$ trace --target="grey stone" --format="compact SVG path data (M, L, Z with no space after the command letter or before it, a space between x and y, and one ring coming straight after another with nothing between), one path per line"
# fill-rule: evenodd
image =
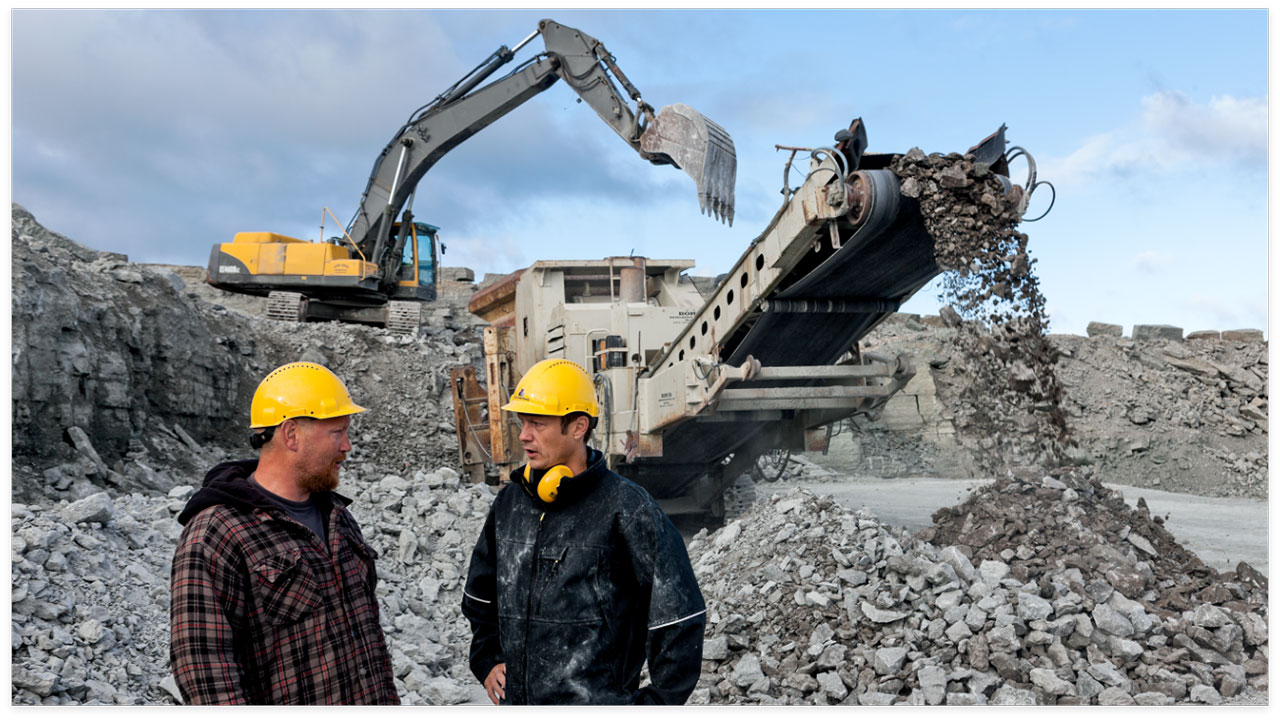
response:
M826 594L818 591L811 591L806 593L805 594L805 600L809 606L827 607L830 601Z
M984 582L993 586L998 585L1000 581L1009 575L1010 569L1006 563L994 560L985 560L978 566L978 572Z
M860 705L871 706L892 706L899 696L895 694L871 691L858 695L858 700Z
M945 585L949 583L957 582L959 578L958 574L954 567L948 563L940 561L931 566L925 576L928 581L934 585Z
M860 603L860 608L865 617L872 622L880 624L885 624L892 623L907 617L911 614L909 611L898 611L884 610L877 608L865 600Z
M1017 595L1018 604L1017 609L1017 616L1027 621L1048 619L1053 613L1053 607L1050 601L1032 594L1021 592Z
M813 630L809 637L808 641L810 646L821 646L834 637L835 632L829 623L822 623Z
M996 690L992 696L989 704L994 705L1036 705L1036 697L1033 691L1024 689L1016 688L1005 685Z
M1126 538L1129 542L1148 556L1153 557L1157 557L1157 552L1153 545L1145 538L1140 535L1131 532Z
M1044 668L1033 668L1029 674L1030 680L1036 686L1053 695L1067 695L1074 694L1074 686L1069 682L1061 678L1052 670Z
M955 546L949 546L939 551L939 559L944 562L952 566L956 573L963 579L970 582L974 579L976 572L970 559Z
M736 542L742 531L742 524L740 520L736 520L720 530L715 536L713 543L716 548L720 549L732 546Z
M838 668L843 666L848 648L842 644L834 644L825 648L819 656L817 660L817 665L820 670L829 670Z
M1123 337L1123 326L1095 321L1091 321L1086 327L1086 332L1088 337L1108 336L1119 337Z
M467 686L460 682L446 677L434 677L423 684L420 690L421 695L431 704L439 706L464 704L470 701L471 693Z
M985 695L978 693L968 693L952 692L946 694L946 704L949 706L966 706L983 705L987 704Z
M1199 605L1195 610L1192 621L1196 626L1207 628L1216 628L1232 623L1229 615L1221 609L1216 606L1207 603Z
M1174 704L1174 698L1159 692L1150 691L1136 694L1133 697L1135 704L1141 706L1161 706Z
M1234 329L1222 331L1221 336L1222 340L1227 341L1260 342L1264 341L1264 334L1262 330L1256 329Z
M959 620L948 626L944 632L946 636L954 643L958 643L962 640L972 636L973 632L967 624L963 620Z
M1015 629L1012 625L1005 625L988 630L985 634L987 642L992 652L1015 653L1021 649L1021 644Z
M707 660L713 660L718 661L726 659L729 651L727 638L723 635L719 635L707 640L703 647L703 658Z
M1234 664L1222 666L1220 669L1223 675L1218 688L1222 697L1227 698L1233 697L1239 693L1247 684L1247 674L1243 666Z
M416 555L418 547L418 539L411 529L405 527L400 530L399 534L396 560L404 565L411 563Z
M1132 685L1131 681L1110 662L1102 662L1089 665L1085 670L1096 679L1108 686L1115 687L1119 687L1126 690L1131 689Z
M1120 658L1126 663L1140 658L1143 654L1144 650L1141 644L1126 638L1113 636L1111 639L1111 654Z
M1132 623L1125 617L1110 606L1105 604L1097 604L1091 614L1092 620L1097 628L1110 634L1121 637L1126 637L1133 634L1134 630Z
M15 664L12 668L12 682L15 687L26 689L42 697L49 696L58 678L54 673L32 670L24 666Z
M64 522L70 525L93 522L106 523L112 518L114 511L114 506L107 492L101 492L69 504L60 511L60 516Z
M807 694L819 689L819 685L814 677L805 673L795 672L788 675L783 681L782 686L794 689Z
M1217 690L1211 686L1203 684L1196 684L1191 687L1188 696L1188 700L1192 702L1213 705L1219 705L1223 703L1223 699Z
M1160 324L1134 324L1132 331L1132 338L1135 340L1182 340L1183 334L1183 329L1175 326Z
M932 665L927 665L917 670L917 678L926 703L930 705L940 705L946 697L946 689L947 677L945 672L936 666Z
M77 628L77 635L86 642L90 644L98 643L103 637L106 630L102 623L96 619L90 618L79 624Z
M873 668L878 675L887 676L896 674L903 666L908 650L904 647L891 647L889 648L882 648L875 651L873 662Z
M740 658L733 666L732 679L735 684L740 687L748 687L764 676L759 658L755 654L747 653Z
M1135 704L1133 697L1123 689L1116 687L1106 687L1096 696L1097 704L1101 705L1118 706L1131 706Z
M1076 694L1082 698L1091 698L1097 696L1105 687L1096 679L1086 672L1077 672L1076 689Z
M934 606L940 610L945 612L958 605L963 597L963 591L959 590L952 590L938 594L934 599Z
M822 692L831 699L840 700L844 698L848 695L848 689L840 677L836 672L826 672L817 674L816 679Z

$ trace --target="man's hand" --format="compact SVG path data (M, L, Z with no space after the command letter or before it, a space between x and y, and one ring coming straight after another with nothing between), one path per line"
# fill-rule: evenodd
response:
M506 666L504 662L494 666L484 681L484 687L486 690L489 698L495 705L499 704L499 699L505 699L505 684Z

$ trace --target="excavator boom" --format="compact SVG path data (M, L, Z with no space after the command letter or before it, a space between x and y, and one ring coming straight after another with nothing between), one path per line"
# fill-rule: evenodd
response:
M418 111L406 122L378 157L349 232L364 253L374 259L398 254L387 229L410 199L421 177L448 151L561 79L608 125L643 158L655 164L671 164L686 172L695 182L702 212L732 224L737 159L731 137L723 128L686 104L668 105L656 114L601 42L579 30L543 19L536 34L542 37L546 50L492 83L478 88L535 36L527 37L512 49L502 46L465 78ZM635 104L634 108L618 87L619 83Z

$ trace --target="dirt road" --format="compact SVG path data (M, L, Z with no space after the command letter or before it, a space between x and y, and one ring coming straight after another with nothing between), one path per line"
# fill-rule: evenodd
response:
M1198 554L1204 562L1220 570L1231 570L1243 559L1268 576L1268 507L1265 501L1230 498L1206 497L1119 485L1108 486L1120 491L1129 505L1135 506L1139 497L1144 497L1153 515L1165 516L1165 525L1178 541ZM814 493L831 495L842 505L855 508L865 504L885 523L904 527L914 532L931 524L931 514L939 508L958 504L966 498L972 489L984 481L926 478L883 480L861 480L807 485ZM772 485L757 485L757 493L765 497L772 492Z

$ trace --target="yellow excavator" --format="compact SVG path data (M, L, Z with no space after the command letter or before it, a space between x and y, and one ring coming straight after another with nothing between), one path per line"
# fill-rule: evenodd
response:
M623 73L602 43L581 31L544 19L536 30L511 49L503 45L477 67L429 103L415 111L378 156L355 215L338 236L317 243L268 232L243 232L211 249L206 281L224 290L268 297L267 316L287 320L329 319L380 325L397 332L414 332L419 324L421 302L435 299L440 228L413 220L412 208L415 189L426 172L451 149L562 79L638 154L655 165L674 165L695 179L702 212L732 224L737 158L730 134L689 106L676 103L655 112ZM486 86L479 87L538 35L547 49ZM635 104L634 109L618 90L615 78Z

